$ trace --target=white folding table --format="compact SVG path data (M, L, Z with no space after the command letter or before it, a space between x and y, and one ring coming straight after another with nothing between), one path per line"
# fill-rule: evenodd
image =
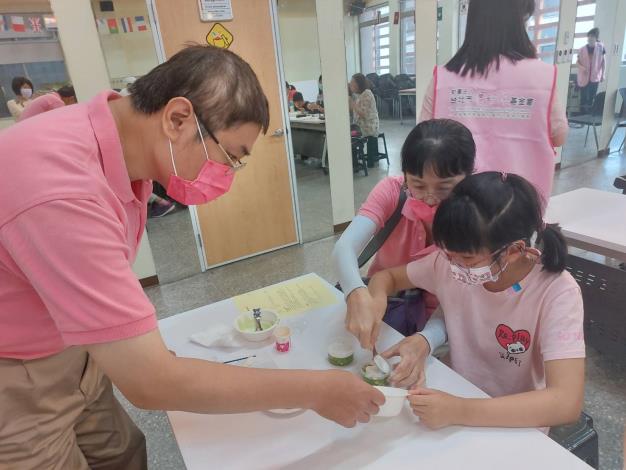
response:
M548 206L545 218L547 222L557 222L561 225L563 234L571 246L597 253L626 262L626 195L588 188L582 188L551 197Z
M235 415L206 415L181 412L168 412L169 418L182 455L188 470L221 469L361 469L450 469L477 470L498 469L515 470L564 469L571 470L591 468L538 430L454 427L433 431L421 425L406 403L403 413L395 418L374 418L370 423L350 429L343 428L308 411L292 417L274 416L263 412ZM208 349L189 342L189 335L217 323L230 324L239 313L232 298L161 320L160 329L168 348L180 356L222 361L249 354L269 354L280 368L325 369L331 367L326 360L326 347L332 338L344 333L345 304L340 292L335 290L337 304L284 320L294 330L292 351L285 353L274 352L270 343L235 351ZM486 397L482 391L432 357L426 365L427 386L465 397ZM385 325L378 345L381 350L402 339L401 335ZM372 355L360 350L355 356L354 370Z

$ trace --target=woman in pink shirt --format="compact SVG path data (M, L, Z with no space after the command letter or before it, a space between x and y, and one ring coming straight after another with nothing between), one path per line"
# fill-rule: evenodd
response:
M470 128L476 142L476 172L491 171L502 171L522 176L532 183L547 201L551 193L556 162L554 148L563 145L567 135L568 123L563 109L556 100L556 69L554 65L545 63L537 58L536 49L526 33L526 21L535 11L535 0L472 0L469 5L465 40L458 52L446 65L435 68L432 82L424 99L420 119L443 118L455 119Z
M579 49L578 55L577 68L577 84L581 91L581 100L580 104L583 112L589 112L590 108L593 103L600 82L604 81L605 69L605 47L599 40L600 30L597 28L592 28L587 34L588 44Z
M475 145L471 134L467 128L458 122L440 119L422 122L410 132L401 150L403 176L384 178L372 191L354 219L338 241L333 252L333 258L348 305L347 320L348 328L360 341L363 348L373 349L382 319L373 320L362 316L359 312L372 301L359 272L358 257L371 239L379 232L396 211L402 192L406 197L399 222L377 253L368 271L368 277L381 270L406 264L433 251L432 223L435 212L441 201L448 197L455 185L473 171L474 165ZM389 315L384 319L406 336L421 329L438 303L434 296L426 293L424 297L426 310L415 308L406 313L406 322L392 319Z
M436 294L441 303L449 342L451 368L494 398L482 399L466 399L422 387L424 359L438 344L430 344L419 334L405 339L382 354L386 357L400 356L401 360L392 374L391 381L398 386L415 386L408 397L414 412L425 425L435 429L451 425L517 427L545 427L572 422L579 418L583 401L585 346L583 332L583 304L579 285L565 269L568 248L557 226L543 225L540 200L535 188L520 176L489 172L470 176L456 186L451 197L442 203L434 220L433 235L439 251L412 263L379 273L372 278L369 289L374 301L373 311L363 314L382 315L386 307L387 295L399 289L420 287Z

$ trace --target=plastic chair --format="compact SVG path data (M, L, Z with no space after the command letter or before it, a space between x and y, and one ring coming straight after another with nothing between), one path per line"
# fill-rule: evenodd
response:
M399 114L398 108L399 104L398 88L392 75L390 74L385 74L380 76L378 89L380 93L381 99L383 103L388 103L390 106L392 118Z
M384 132L378 134L378 139L383 139L384 153L379 152L379 161L381 158L380 157L383 157L386 161L389 168L389 159L387 147L386 140Z
M600 92L595 97L589 114L571 117L568 120L570 124L587 125L587 131L585 141L585 147L587 144L590 126L593 128L594 136L597 150L600 151L599 146L596 127L601 126L603 113L604 112L605 92Z

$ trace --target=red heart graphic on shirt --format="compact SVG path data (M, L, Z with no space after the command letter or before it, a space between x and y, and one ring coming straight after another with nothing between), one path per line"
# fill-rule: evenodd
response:
M514 331L508 326L504 324L499 324L496 329L495 334L498 342L505 350L509 351L509 345L514 345L519 342L524 347L524 351L517 351L520 352L524 352L529 349L531 342L531 334L526 330L518 330Z

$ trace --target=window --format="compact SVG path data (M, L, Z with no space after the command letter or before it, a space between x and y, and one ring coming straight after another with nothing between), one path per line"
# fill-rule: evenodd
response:
M361 69L363 74L375 73L380 75L390 73L390 67L389 59L390 51L390 37L389 8L388 4L384 4L368 8L359 16L360 40L361 48Z
M61 47L59 42L55 18L48 12L16 13L2 11L0 15L0 118L11 117L5 102L14 98L14 94L11 87L12 79L17 76L25 76L33 82L36 93L49 91L66 84L69 80Z
M528 33L531 40L537 49L537 54L540 59L548 63L554 63L554 56L558 31L560 0L538 0L536 3L536 9L533 16L530 17L527 24Z
M572 63L576 63L578 59L578 50L587 43L587 32L594 27L595 23L596 1L594 0L578 0L577 12L575 28L575 33L573 46Z
M416 70L415 53L415 18L414 14L415 6L415 0L401 0L400 5L401 14L400 27L400 60L401 72L410 75L414 75Z

